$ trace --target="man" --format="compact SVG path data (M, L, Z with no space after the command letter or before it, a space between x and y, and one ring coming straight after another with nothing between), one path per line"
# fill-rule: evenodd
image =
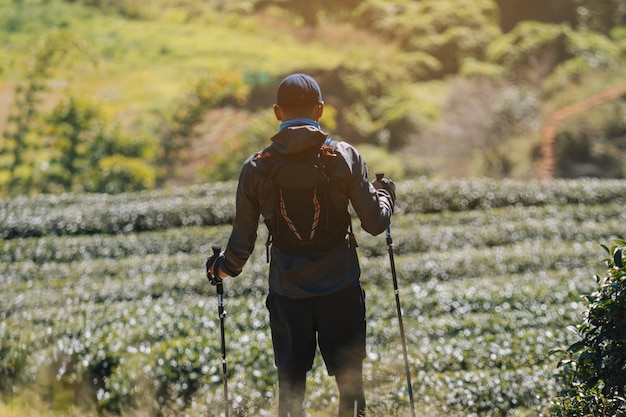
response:
M289 213L285 212L282 199L277 203L275 185L270 175L272 159L285 158L311 150L316 151L333 140L320 129L319 122L325 108L318 83L310 75L293 74L283 79L278 88L274 112L281 129L272 139L272 146L254 154L245 162L240 175L236 199L236 210L232 232L225 251L207 261L208 274L213 284L218 279L239 276L255 245L259 216L263 216L273 238L269 275L269 292L266 302L270 317L270 325L279 384L279 417L301 417L306 383L306 374L312 367L318 344L329 375L335 375L340 395L338 416L364 416L366 406L362 371L366 342L365 295L360 284L360 271L348 208L350 202L360 220L363 229L373 235L382 233L390 223L395 197L395 185L388 179L369 181L366 164L355 148L344 142L334 141L327 169L328 197L338 214L330 216L340 226L333 226L332 230L320 227L319 234L338 234L339 239L327 239L333 247L298 250L291 245L280 245L277 222L293 215L293 203ZM295 233L296 226L289 224Z

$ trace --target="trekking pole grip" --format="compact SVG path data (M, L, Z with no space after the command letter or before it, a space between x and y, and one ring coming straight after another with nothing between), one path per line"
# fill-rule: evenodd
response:
M386 233L386 237L388 246L392 247L393 245L393 241L392 241L390 225L388 225L387 228ZM381 184L384 177L384 172L380 171L375 173L375 174L377 181L381 182Z
M213 257L214 255L217 259L217 256L219 256L221 252L221 246L217 245L213 245L212 247L213 253Z
M214 269L214 277L217 281L216 288L218 294L223 294L223 285L220 278L219 273L219 266L216 262L216 266ZM213 247L212 245L213 255L217 261L217 258L221 252L221 246L217 245L213 245Z

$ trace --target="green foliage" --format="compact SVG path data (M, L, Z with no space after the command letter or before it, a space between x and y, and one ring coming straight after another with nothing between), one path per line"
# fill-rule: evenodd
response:
M559 65L554 69L553 73L548 76L543 82L542 89L549 95L562 91L575 82L581 79L589 71L589 67L584 59L580 57L576 57L570 59Z
M137 193L125 193L114 196L95 194L88 197L80 194L47 195L43 194L30 198L18 198L4 202L1 211L5 214L1 219L0 228L3 238L10 239L22 236L66 235L95 233L104 234L129 233L154 230L161 230L185 226L212 225L222 224L231 220L234 207L233 194L236 186L232 182L193 187L167 192L157 191Z
M48 192L56 193L70 191L118 192L138 190L155 187L155 170L149 165L156 152L150 149L153 145L146 141L129 138L103 116L101 110L94 105L69 94L56 105L48 115L42 113L41 104L48 80L61 63L82 47L75 38L63 33L46 36L43 44L35 53L32 64L26 73L25 87L17 87L13 114L9 120L9 127L4 133L4 140L0 146L0 184L4 185L4 192L9 195Z
M582 115L575 117L560 130L556 136L555 151L556 171L558 176L568 178L583 176L588 176L622 178L626 176L626 128L626 107L619 101L598 106Z
M564 31L568 30L566 25L548 24L530 21L520 23L510 32L503 35L494 41L489 47L487 54L490 61L498 63L504 66L508 71L519 71L526 70L529 61L532 57L542 53L556 55L556 57L550 57L556 62L561 59L564 47L563 43Z
M614 28L622 26L626 23L626 9L622 0L608 0L600 2L589 0L574 0L578 6L577 15L579 26L584 30L592 30L606 35Z
M122 194L114 196L99 195L83 196L79 194L51 195L41 195L30 198L20 198L4 201L0 206L0 238L9 239L24 237L60 236L64 235L134 233L162 230L186 226L213 226L233 221L235 182L209 184L170 191L158 191ZM563 204L607 204L614 201L623 202L626 185L623 181L596 180L588 179L552 181L548 183L538 182L501 181L485 179L446 181L421 180L403 181L399 187L396 213L433 213L514 206L526 207Z
M215 295L203 272L203 263L212 243L225 242L230 233L236 184L232 182L157 191L146 191L116 195L94 194L43 195L0 200L0 339L1 402L6 403L34 386L47 410L65 394L68 402L76 402L79 391L91 399L76 415L211 415L223 407L219 328ZM593 242L615 238L615 225L624 223L625 181L584 180L524 183L474 180L437 182L415 181L398 182L398 206L392 225L403 308L418 415L497 417L539 414L557 385L547 353L553 346L568 337L565 327L579 316L582 307L578 295L590 290L585 280L597 259ZM255 250L241 276L225 282L226 331L231 409L237 415L269 415L276 412L276 381L265 301L267 287L264 235L261 231ZM409 414L400 340L398 334L384 237L373 238L357 228L368 309L368 356L365 370L372 417L404 416ZM317 357L309 379L307 412L327 417L336 413L335 381L326 374L321 359Z
M271 144L270 138L277 133L278 122L271 110L254 116L237 140L226 143L222 152L216 154L213 158L214 166L206 168L203 173L205 177L217 181L234 180L238 178L242 167L245 161L255 152L260 151Z
M37 36L41 36L49 33L53 31L65 31L72 26L72 22L78 19L89 19L94 15L93 10L73 7L56 0L51 1L33 0L4 0L0 2L1 13L0 14L0 25L2 36L6 36L7 33L11 35L23 33Z
M498 4L513 10L516 4L486 0L462 3L455 0L400 1L378 0L327 1L305 4L299 1L148 0L1 0L0 5L0 45L4 59L0 66L0 89L11 89L16 75L27 75L25 54L52 32L59 38L45 48L58 48L56 65L48 64L52 70L35 82L19 80L10 117L0 149L0 188L4 196L40 192L134 190L181 182L181 173L189 173L187 157L202 141L215 148L216 160L208 159L193 180L234 179L245 157L269 139L268 133L256 133L259 121L271 98L269 83L290 71L310 71L328 82L328 102L337 112L325 126L332 135L356 144L365 143L423 158L406 175L532 177L536 154L531 151L543 99L536 86L550 94L571 86L600 69L614 67L626 50L622 27L625 12L620 1L561 0L552 5L572 26L523 21L502 37ZM444 100L460 95L457 75L478 83L485 79L505 84L528 80L534 85L504 104L499 98L473 90L475 98L465 95L451 116ZM233 129L242 134L223 145L202 122L208 110L229 106L244 108L245 118ZM88 162L92 169L86 172L85 162L71 154L80 148L70 143L95 138L98 122L106 143L132 142L143 150L106 152ZM113 128L109 119L77 119L94 102L122 124ZM60 112L67 100L76 100L73 120L41 113L45 107ZM600 175L622 177L616 155ZM84 52L68 72L63 65L75 51ZM80 41L61 42L64 33L74 33ZM440 146L441 150L425 156L421 150ZM433 93L432 80L447 86ZM97 174L101 166L108 170L106 179ZM603 144L602 158L613 153ZM424 146L423 139L444 138ZM555 21L548 10L540 18ZM263 74L264 82L247 75ZM72 93L58 87L70 83ZM40 90L51 85L55 90Z
M78 2L88 6L95 7L105 13L113 14L117 14L129 19L156 19L164 15L174 16L178 15L182 16L181 20L186 21L201 19L205 17L215 10L224 13L246 14L254 10L255 6L261 0L239 0L236 2L226 2L222 0L180 0L174 3L166 0L63 0L71 3Z
M621 52L618 46L613 43L608 37L591 31L575 31L567 33L569 39L568 46L568 52L575 57L579 57L583 59L590 69L603 69L613 67L617 64Z
M156 401L158 405L176 404L181 411L188 407L194 395L204 382L203 378L210 368L207 364L210 357L215 356L216 352L211 351L210 344L206 336L200 337L191 337L170 339L155 347L155 354L158 358L154 372L155 382L158 386L156 393Z
M360 4L363 0L345 0L341 1L325 0L314 2L305 2L297 0L267 0L265 1L258 1L261 7L276 6L282 8L301 19L301 22L308 26L316 26L322 19L327 18L336 21L338 16L349 17L352 10Z
M0 348L0 395L6 395L15 391L17 385L27 384L31 381L25 378L25 370L27 366L28 358L32 353L32 349L30 348L28 338L23 334L17 334L7 327L4 320L0 325L0 332L3 342Z
M370 176L373 178L376 172L384 172L386 177L398 182L407 178L407 172L411 172L412 176L417 176L426 174L428 172L419 172L414 161L410 158L405 158L386 151L384 147L363 144L358 146L358 150L365 160L370 171Z
M47 191L53 191L56 185L63 191L72 191L73 182L85 174L83 166L88 165L82 162L90 158L91 144L96 140L92 137L98 135L97 119L98 115L96 109L69 96L57 106L48 117L49 128L47 133L49 134L51 147L56 153L51 159L53 164L49 169L50 173Z
M95 106L70 96L58 104L47 119L47 141L51 146L52 151L48 156L47 166L38 182L44 192L83 191L112 192L133 191L155 187L155 170L139 158L147 156L145 152L146 144L140 143L122 135L118 129L110 128L106 120Z
M552 409L557 416L593 416L602 415L621 416L626 415L626 402L624 398L624 390L626 386L626 361L624 357L626 338L626 329L624 325L626 314L626 263L624 259L624 251L626 240L617 240L615 245L609 247L602 245L609 256L603 260L608 270L603 277L595 276L597 287L595 291L585 296L585 309L582 323L577 325L575 329L580 339L566 350L571 359L562 360L559 364L566 376L560 394L555 400Z
M34 184L38 167L42 162L40 156L43 145L37 136L40 132L42 115L40 110L41 96L47 87L46 83L56 68L77 49L77 41L67 33L51 33L46 36L35 52L25 72L23 85L17 86L11 115L8 120L8 126L3 134L3 140L0 146L0 184L4 190L11 195L34 192L40 189L41 183Z
M391 2L382 0L370 0L364 2L355 12L358 26L372 28L386 37L399 42L404 51L426 53L436 58L438 66L428 65L432 71L427 73L428 77L437 77L457 72L466 59L482 59L484 50L500 33L498 26L498 12L495 3L490 0L466 2L436 0Z
M346 101L346 107L339 109L342 123L338 125L340 129L338 135L346 134L345 140L354 143L366 142L372 144L381 145L389 149L398 149L404 145L408 136L425 116L426 110L421 110L420 97L404 85L396 80L411 77L411 73L408 69L399 66L400 62L390 61L382 63L369 62L365 63L354 62L341 68L337 72Z
M154 170L149 164L138 158L129 158L122 155L112 155L104 158L98 162L96 169L93 173L92 177L93 187L92 191L110 193L119 193L154 188L156 181L156 175Z
M626 241L622 240L616 242L621 246L604 247L609 256L604 261L608 270L605 277L595 276L598 287L597 291L587 296L587 310L584 323L577 328L582 340L569 348L569 352L578 355L577 362L579 373L584 383L591 387L602 380L602 394L610 396L618 396L623 397L626 384L626 361L623 355L626 338L626 331L623 326L626 313L626 264L623 259L623 253Z
M609 39L599 33L575 31L565 24L558 25L528 21L519 24L510 32L496 39L489 45L487 54L489 61L502 65L510 73L516 77L532 81L540 80L551 73L559 64L574 58L581 58L589 69L598 69L610 67L616 64L620 51Z
M193 130L200 120L203 114L210 108L225 105L242 105L247 99L249 87L245 82L242 76L237 73L227 73L217 74L209 73L198 80L187 94L181 99L172 113L166 116L164 124L161 128L160 141L160 150L159 163L165 172L161 175L168 176L175 162L180 160L180 153L188 144L192 138Z

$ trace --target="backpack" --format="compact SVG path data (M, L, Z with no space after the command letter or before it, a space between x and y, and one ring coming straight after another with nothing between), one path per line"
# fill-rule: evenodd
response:
M281 154L271 145L266 151L265 156L268 166L269 180L272 186L275 211L274 216L266 221L269 233L266 245L269 259L269 245L274 244L283 252L289 255L307 255L315 257L335 248L344 242L348 233L353 241L350 215L345 207L343 209L335 207L330 196L329 166L336 161L336 142L330 137L321 147L313 147L298 153L286 155Z

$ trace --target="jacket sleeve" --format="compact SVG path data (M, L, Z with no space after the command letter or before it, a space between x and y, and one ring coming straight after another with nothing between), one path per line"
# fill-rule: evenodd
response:
M253 154L244 164L240 174L236 195L236 211L232 231L225 252L225 258L222 268L229 276L234 277L239 275L252 252L253 252L257 236L260 214L260 207L258 195L258 188L253 171Z
M385 190L376 190L370 182L368 176L368 169L366 164L362 157L354 147L342 141L342 153L350 171L350 176L348 182L348 197L355 211L361 222L361 227L367 232L373 235L377 235L385 231L390 223L394 202L389 193Z

